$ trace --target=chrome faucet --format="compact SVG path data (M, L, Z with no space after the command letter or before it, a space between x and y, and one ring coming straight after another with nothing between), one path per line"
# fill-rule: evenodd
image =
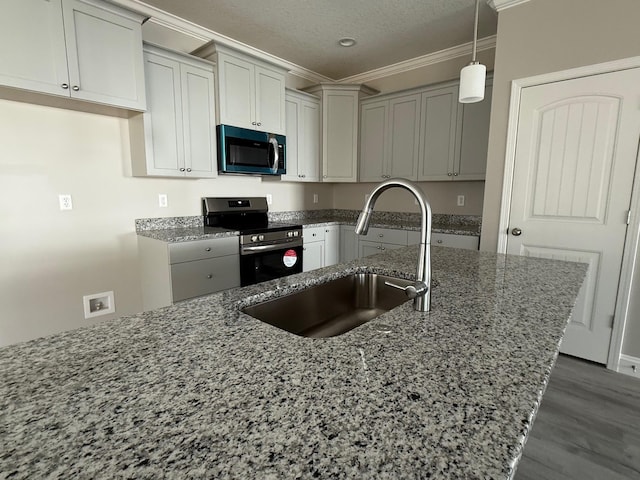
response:
M388 282L384 282L388 286L399 289L404 290L408 297L414 299L414 307L416 311L428 312L430 308L431 282L431 267L430 250L432 214L430 205L423 192L415 183L404 179L393 178L382 182L374 188L365 204L356 224L355 233L359 235L367 235L371 215L375 204L381 193L390 188L397 187L405 189L412 193L419 205L421 212L421 229L416 279L415 284L404 287Z

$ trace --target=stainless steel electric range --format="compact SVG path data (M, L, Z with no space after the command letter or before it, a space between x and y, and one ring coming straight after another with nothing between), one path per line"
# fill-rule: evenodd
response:
M209 227L225 228L240 231L239 243L241 287L293 274L302 272L303 243L301 226L286 223L269 221L268 214L268 205L265 197L207 197L202 199L202 210L204 218L205 230Z

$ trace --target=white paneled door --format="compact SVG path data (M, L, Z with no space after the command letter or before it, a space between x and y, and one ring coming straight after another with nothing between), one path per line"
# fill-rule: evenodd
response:
M627 226L627 218L635 172L640 128L640 68L621 71L524 88L521 93L507 248L507 253L589 263L590 267L562 345L562 352L600 363L606 363L610 342Z

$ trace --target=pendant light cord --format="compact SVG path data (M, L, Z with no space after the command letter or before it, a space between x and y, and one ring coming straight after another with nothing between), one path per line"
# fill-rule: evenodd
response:
M479 7L479 0L476 0L475 11L474 35L473 40L473 42L472 63L477 63L476 60L477 36L478 34L478 29Z

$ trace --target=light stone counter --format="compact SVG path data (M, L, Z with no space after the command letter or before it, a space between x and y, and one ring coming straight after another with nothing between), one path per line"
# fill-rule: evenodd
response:
M348 263L183 302L170 307L0 349L0 477L16 479L57 478L92 479L188 479L192 478L275 479L311 478L342 479L511 479L556 358L560 341L586 269L586 265L433 247L433 274L439 285L433 290L431 313L416 313L409 302L344 335L325 339L301 338L239 313L238 307L355 271L372 271L407 277L414 272L418 248L408 247ZM380 333L380 324L387 325L391 333Z

